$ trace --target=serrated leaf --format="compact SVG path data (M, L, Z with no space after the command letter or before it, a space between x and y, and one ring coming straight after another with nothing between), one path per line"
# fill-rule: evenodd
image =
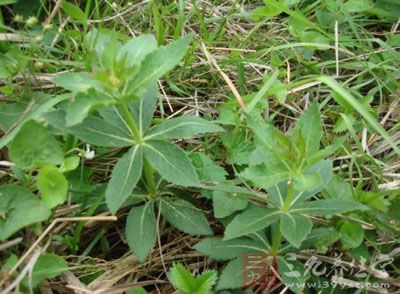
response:
M237 258L235 259L230 261L227 265L223 270L219 278L216 288L218 290L233 289L237 289L242 287L244 283L243 275L244 277L242 260L241 258Z
M176 289L180 290L179 294L180 293L184 294L189 293L193 293L195 284L195 279L187 269L181 264L175 263L171 268L168 273L168 278L173 285Z
M315 215L326 216L331 215L337 213L344 213L349 211L360 210L367 210L369 208L357 202L353 201L349 201L333 199L325 199L323 200L317 200L304 203L297 205L293 208L290 209L290 213L297 213L307 215Z
M140 262L144 262L146 258L154 246L156 241L157 236L156 225L156 221L153 202L149 202L144 205L138 207L134 207L131 209L127 218L126 231L126 237L130 248Z
M119 159L112 172L111 179L107 186L106 193L106 202L111 212L115 214L125 201L132 192L140 178L142 171L143 158L142 153L142 149L140 145L137 145L133 147Z
M312 222L306 217L302 215L296 214L283 213L281 216L280 229L283 235L294 247L299 248L301 243L307 236L310 232L312 228Z
M132 39L123 45L121 47L117 55L117 60L120 61L125 58L125 67L128 68L134 65L138 65L142 62L146 55L150 54L152 52L157 49L157 42L154 36L150 34L144 34Z
M258 252L265 252L266 248L263 248L257 243L253 240L245 238L241 238L230 240L225 241L220 237L212 237L210 238L206 238L201 241L194 246L195 249L201 253L215 260L228 260L233 259L247 253Z
M19 186L6 185L0 187L0 240L4 241L16 232L21 229L32 224L46 220L50 215L50 211L45 204L29 191L24 188Z
M36 262L33 268L31 284L29 284L28 279L25 279L23 284L26 286L30 285L35 288L43 279L48 278L53 278L68 270L68 263L61 257L51 253L49 254L45 254L39 257Z
M128 94L137 96L144 92L149 86L171 70L176 66L185 54L188 47L194 35L190 34L164 47L159 48L146 56L142 62L142 65L139 72L132 80L128 82Z
M53 208L60 204L64 203L67 197L68 189L68 182L64 175L54 166L46 166L40 170L36 180L38 189L40 192L42 201L50 208Z
M178 185L187 186L199 186L200 184L197 174L188 157L184 151L175 145L168 142L157 140L150 140L142 144L145 157L164 179Z
M213 191L213 206L214 214L216 218L222 218L226 217L230 215L236 211L245 209L248 205L248 201L239 197L235 192L230 194L225 192L219 191Z
M9 146L9 155L12 161L19 167L23 169L27 169L32 168L39 164L47 163L56 165L62 163L64 155L62 150L57 141L49 131L44 126L32 120L23 126Z
M209 133L221 132L225 130L212 122L203 119L198 117L192 116L179 116L181 117L166 120L160 125L156 126L148 131L145 137L145 140L156 139L172 139L189 138L195 135Z
M179 230L185 233L193 235L212 235L212 231L208 222L202 211L199 210L190 203L186 201L180 199L175 201L168 200L164 200L160 202L161 213L170 224Z
M255 207L250 209L249 209L238 215L232 220L226 228L224 236L224 240L228 240L236 238L242 236L247 235L254 232L259 231L269 226L275 222L279 219L280 212L274 209Z

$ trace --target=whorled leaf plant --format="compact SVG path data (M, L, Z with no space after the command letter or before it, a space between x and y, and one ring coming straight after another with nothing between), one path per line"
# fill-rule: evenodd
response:
M214 213L226 226L223 236L207 238L198 243L195 248L202 253L216 260L231 260L222 272L217 286L218 290L238 288L243 286L243 276L241 272L242 258L244 254L257 252L276 256L278 268L283 282L290 286L293 291L298 292L293 286L297 282L304 282L308 275L301 276L299 280L294 280L285 276L284 272L288 269L295 267L302 267L301 263L288 261L284 256L286 253L295 251L302 247L305 240L315 234L317 230L326 229L330 235L328 228L317 228L313 231L313 225L312 216L327 217L337 214L369 209L358 201L343 199L318 199L316 194L326 188L332 177L332 161L325 159L343 144L343 138L339 138L330 146L320 149L323 133L318 106L315 102L303 114L292 129L285 133L276 128L271 122L266 122L258 114L252 113L244 117L248 129L254 138L253 147L246 165L237 174L238 178L245 182L247 186L268 192L263 202L259 197L256 201L245 201L238 193L214 192ZM223 207L217 204L223 199Z
M188 35L164 47L157 48L156 39L151 35L143 35L121 44L113 34L93 31L86 37L85 45L88 55L87 71L66 73L54 79L55 84L72 92L72 98L65 107L46 113L45 118L54 127L68 134L72 142L77 139L89 144L106 147L127 147L128 149L118 160L112 171L111 179L107 185L105 196L108 208L114 214L123 206L131 195L135 194L136 205L131 209L127 218L126 235L130 248L142 263L156 242L156 208L172 226L186 233L200 235L208 235L212 234L209 224L202 212L191 203L178 197L172 193L163 192L164 181L186 187L197 187L201 185L198 175L185 151L169 141L176 139L188 138L194 135L224 131L220 126L199 117L185 116L166 120L151 128L158 100L157 80L178 64L188 49L192 36Z

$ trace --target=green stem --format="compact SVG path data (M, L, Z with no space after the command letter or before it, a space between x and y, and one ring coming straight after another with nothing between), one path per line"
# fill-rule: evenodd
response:
M133 138L137 144L142 144L143 142L142 137L137 126L135 121L128 107L124 102L120 102L119 107L125 120L129 127L131 134ZM154 179L154 170L150 163L145 159L144 160L143 165L145 178L146 180L148 191L151 195L152 199L153 198L157 195L157 190L156 185Z
M275 229L273 232L272 248L271 249L272 253L277 254L280 248L280 247L282 236L280 229L280 224L279 221L276 225Z
M288 190L288 192L282 208L283 211L286 212L289 210L291 204L293 199L294 199L294 190L293 179L290 179Z
M148 186L148 189L150 193L152 198L154 198L157 194L157 190L156 185L154 179L154 170L150 163L148 162L146 158L144 158L144 171L146 179L146 182Z
M141 144L142 142L142 138L138 128L137 127L136 123L133 118L131 113L128 108L128 107L125 103L121 102L120 104L119 102L119 107L125 120L128 125L131 132L132 136L137 144Z

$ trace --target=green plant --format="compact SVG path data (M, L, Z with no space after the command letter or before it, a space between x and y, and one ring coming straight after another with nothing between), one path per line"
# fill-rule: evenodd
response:
M77 139L94 146L111 147L126 147L130 148L118 160L113 170L105 192L105 199L108 207L114 215L126 202L132 194L135 205L131 210L127 218L126 235L130 248L142 263L156 242L156 207L168 222L183 232L198 235L213 234L204 215L194 205L168 190L166 181L182 186L197 187L201 185L197 174L184 150L168 141L189 137L200 134L220 132L222 128L201 118L185 116L163 121L158 125L151 127L158 99L156 83L158 79L172 69L181 59L185 53L192 37L189 35L164 47L157 48L156 41L152 35L143 35L121 45L112 33L92 31L86 38L85 45L88 53L87 72L67 73L55 78L54 82L59 86L71 91L71 97L66 105L43 115L47 121L66 136L66 149L68 153L74 150ZM38 187L42 194L42 199L52 208L65 201L67 193L67 185L65 180L57 169L53 166L41 168L37 181ZM46 158L46 163L61 164L63 157L59 150L51 152L52 156ZM25 135L21 130L14 141L18 140L19 134L26 140L30 140L33 130L30 126ZM22 155L17 155L12 157L17 164ZM44 132L44 128L35 122L36 127ZM46 139L54 148L58 145ZM44 148L43 152L50 152L49 148ZM18 141L15 146L23 146ZM44 145L35 143L34 146Z
M264 121L255 114L245 117L249 129L254 137L254 146L246 167L236 175L253 187L268 191L268 198L264 198L263 203L253 203L249 204L229 193L214 192L214 212L218 207L218 199L222 197L224 204L224 213L219 215L215 213L216 217L225 218L233 214L233 218L228 219L223 238L219 237L206 238L196 245L196 249L212 258L220 260L228 260L233 259L222 274L218 285L219 289L240 287L240 279L235 282L229 282L230 276L234 275L238 261L244 253L260 252L278 256L278 267L282 273L285 267L289 267L283 255L300 247L313 228L312 216L329 217L337 213L365 210L369 209L354 199L319 199L314 196L326 187L331 180L332 174L332 161L324 159L334 152L343 143L343 138L339 138L336 142L320 150L320 144L323 134L318 105L314 102L303 114L294 126L285 134L268 122ZM344 232L346 227L342 226L340 231Z
M169 279L173 285L178 291L178 293L185 294L206 294L211 292L211 290L217 279L217 271L211 270L205 271L196 277L193 277L191 273L182 264L176 263L170 268L168 275Z

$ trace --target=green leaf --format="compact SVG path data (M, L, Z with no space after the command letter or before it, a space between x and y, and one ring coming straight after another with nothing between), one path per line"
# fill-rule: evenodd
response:
M156 229L156 221L153 202L149 202L144 205L138 207L134 207L131 209L127 218L126 231L126 236L129 246L131 250L135 255L138 258L139 262L143 263L156 243L157 234Z
M82 140L82 141L93 145L107 147L124 147L133 145L135 143L132 139L130 134L109 123L104 120L94 116L88 116L83 122L82 124L76 125L67 129L70 133Z
M68 182L64 175L54 166L46 166L40 170L37 179L37 185L38 189L41 194L41 198L46 205L50 208L53 208L60 204L64 203L67 197L68 189Z
M360 210L368 210L367 207L357 202L333 199L328 199L324 200L317 200L300 204L291 209L289 213L297 213L307 215L315 215L326 216L331 215L337 213L344 213L349 211Z
M249 167L242 172L240 176L254 183L258 187L262 188L267 189L289 178L290 174L286 167L280 163L274 162L269 163L271 164L263 164Z
M146 140L155 139L174 139L189 138L195 135L209 133L221 132L225 130L212 122L203 119L199 117L193 116L179 116L181 117L166 120L160 125L156 126L148 131L144 139Z
M8 130L6 135L3 136L0 141L0 149L1 149L14 139L14 138L26 122L39 118L43 113L47 111L52 107L64 100L70 97L67 95L59 96L55 98L50 99L42 103L37 104L33 104L29 111L26 111L24 115L20 117L19 122L12 130Z
M228 240L236 238L242 236L247 235L254 232L259 231L269 226L275 222L279 219L280 212L274 209L255 207L250 209L249 209L238 215L232 220L226 228L224 236L224 240Z
M315 46L306 46L306 48L311 49L325 50L329 49L329 39L324 36L323 34L313 31L305 31L300 33L300 40L304 43L308 43L315 44Z
M347 103L365 119L376 132L382 136L399 156L400 154L400 149L387 133L365 107L365 106L356 99L344 88L333 79L329 77L325 76L321 76L316 79L324 83L328 86L340 96L333 96L339 104Z
M220 237L212 237L210 238L206 238L201 241L194 246L195 249L201 253L215 260L228 260L233 259L247 253L258 252L265 252L266 248L261 247L258 243L250 239L245 238L241 238L230 240L225 241Z
M320 145L320 141L323 135L323 130L322 128L320 115L317 103L312 103L307 109L301 116L296 124L295 129L300 130L305 142L306 152L306 156L311 156L319 150Z
M307 173L309 174L304 173L293 177L295 189L301 191L311 191L318 187L323 183L323 179L319 173L315 172L316 173Z
M121 46L120 50L118 51L117 58L118 61L125 59L125 67L128 68L134 65L140 65L144 58L150 53L157 49L157 42L153 35L149 34L144 34L132 39L128 42Z
M23 169L28 169L44 163L53 164L57 165L63 162L63 152L57 141L49 131L42 125L32 120L28 122L23 126L9 146L9 155L12 161L19 167Z
M19 186L5 185L0 187L0 240L4 241L16 232L21 229L32 224L46 220L47 220L51 212L39 199L28 190Z
M180 200L173 201L161 200L160 205L161 213L170 224L179 230L185 233L193 235L212 235L212 231L208 222L202 211L199 210L189 202L178 199Z
M112 172L111 179L107 186L106 193L106 202L111 212L115 214L125 201L132 192L140 178L142 171L143 158L142 153L142 149L140 145L137 145L133 147L119 159Z
M223 270L219 278L216 289L218 290L231 289L237 289L242 287L244 283L243 275L244 277L243 269L243 265L242 258L237 258L235 259L230 261L227 265Z
M184 294L208 294L215 283L217 278L217 272L209 270L204 272L199 276L195 278L190 273L183 265L179 264L174 264L171 268L168 273L168 278L175 288L179 290L178 294L179 293Z
M150 141L146 141L143 145L144 154L146 158L151 164L160 174L166 180L181 186L199 186L200 184L197 174L188 157L184 151L175 145L168 142L156 140L152 140Z
M312 228L312 222L306 217L302 215L296 214L283 213L281 216L280 229L283 235L291 244L297 248L299 248L301 243L307 236L310 232Z
M174 264L171 268L168 273L168 278L175 288L180 290L180 293L186 294L187 293L192 293L194 284L195 284L195 279L187 269L181 264Z
M128 94L137 96L144 92L149 86L171 70L177 65L184 55L194 35L190 34L164 47L159 48L146 56L142 62L142 65L139 72L132 80L128 82Z
M156 109L158 100L158 87L155 81L148 89L146 92L144 92L140 99L135 100L130 104L130 108L139 130L140 134L141 134L143 138L145 133L150 126L152 122L154 113Z
M78 6L73 4L66 1L63 1L61 7L66 14L74 20L79 22L84 23L86 22L86 18L85 14Z
M68 270L68 263L61 257L54 254L45 254L40 256L34 266L32 273L32 284L31 282L32 287L38 286L41 281L46 278L53 278ZM24 279L24 285L27 286L29 285L28 279Z
M225 192L219 191L213 191L213 206L214 214L216 218L222 218L226 217L230 215L236 211L245 209L247 207L248 201L240 198L235 192L230 194Z
M80 157L78 156L72 156L65 158L61 165L60 166L60 172L64 173L67 172L75 170L79 165L80 161Z
M306 274L304 267L299 261L295 260L295 257L278 257L278 273L279 271L281 281L290 288L290 290L297 294L304 293L304 284L309 277L309 274Z
M340 236L340 240L344 248L348 249L351 248L355 248L361 245L363 241L364 237L364 231L361 224L356 222L344 221L340 224L339 228Z
M366 11L370 9L374 8L374 2L371 0L350 0L345 3L345 6L349 13L358 13Z
M69 104L66 117L66 126L71 127L80 123L87 117L89 113L93 108L103 106L103 107L113 103L114 101L109 97L93 89L89 89L86 93L81 92L76 94L73 101Z
M53 78L52 82L56 85L63 88L75 93L80 92L84 92L92 88L102 88L101 84L92 78L90 74L86 72L67 72L57 76Z

